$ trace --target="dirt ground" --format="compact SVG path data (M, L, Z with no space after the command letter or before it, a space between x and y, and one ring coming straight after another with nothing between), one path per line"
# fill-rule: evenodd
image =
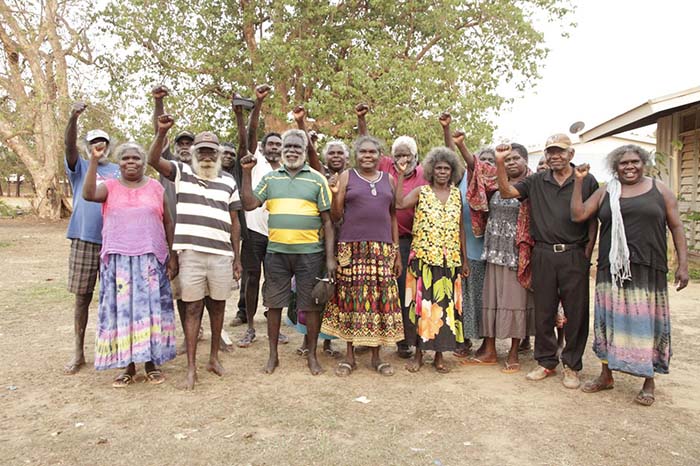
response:
M569 465L700 464L700 394L698 379L700 284L695 283L682 293L671 292L674 355L670 375L657 377L657 402L649 409L631 402L642 380L617 374L615 390L589 395L562 387L559 376L537 383L526 381L524 374L535 366L531 353L524 358L523 373L505 376L495 367L464 368L448 357L452 373L440 376L428 365L419 374L409 374L389 347L383 355L398 370L394 378L382 378L369 369L369 355L359 356L359 368L348 379L338 379L332 372L335 361L325 356L320 360L328 372L318 377L310 376L302 359L294 353L302 338L289 327L282 329L291 336L291 343L281 348L281 366L272 377L259 373L268 353L263 319L257 321L259 339L250 347L221 355L227 374L221 379L203 370L209 341L200 342L200 381L194 393L179 389L187 361L182 356L164 366L167 382L157 387L140 382L122 390L110 388L114 371L96 372L92 369L96 302L93 302L86 340L88 366L75 376L64 376L62 370L72 350L72 296L65 289L69 243L64 237L66 223L40 223L32 219L0 220L0 352L3 362L0 377L0 456L2 464L121 464L342 465L427 465L516 464ZM587 350L582 375L585 379L596 375L599 366L592 352ZM243 330L227 327L235 340ZM232 298L226 320L234 316ZM371 402L364 404L354 400L363 395ZM505 341L498 347L503 356L507 350Z

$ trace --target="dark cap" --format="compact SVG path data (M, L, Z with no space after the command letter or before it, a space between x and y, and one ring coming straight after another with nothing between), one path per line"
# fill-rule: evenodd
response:
M220 147L218 138L213 132L207 131L197 134L194 138L193 149L206 148L210 148L219 151Z
M188 138L194 140L195 138L194 134L190 132L185 130L180 132L175 136L174 141L175 142L177 143L179 139L184 138Z

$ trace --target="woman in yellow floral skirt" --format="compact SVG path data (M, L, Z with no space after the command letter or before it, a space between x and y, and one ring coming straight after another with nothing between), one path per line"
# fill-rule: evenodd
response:
M469 273L465 237L462 221L462 204L461 193L457 187L464 170L453 151L445 147L437 147L430 151L423 163L424 175L429 185L416 188L404 197L403 192L403 167L399 166L399 177L396 192L396 209L415 207L415 218L413 226L413 239L406 281L406 300L409 304L410 323L406 321L408 342L416 346L415 355L406 366L409 371L416 372L423 366L423 351L435 351L434 366L439 373L450 372L443 360L443 352L455 350L457 344L464 341L462 325L462 296L460 272L465 278Z

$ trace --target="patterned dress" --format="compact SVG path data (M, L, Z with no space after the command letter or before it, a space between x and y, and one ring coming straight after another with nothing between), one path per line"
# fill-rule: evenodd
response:
M394 344L404 339L403 322L396 278L393 268L399 249L392 241L392 223L390 211L393 201L393 193L387 174L381 174L372 182L363 178L354 170L350 170L348 184L346 190L344 219L338 235L337 252L336 293L327 303L323 318L321 330L326 334L336 336L347 342L372 347Z
M447 201L444 205L438 198L430 186L422 186L420 192L414 220L412 249L406 285L406 299L409 304L409 315L412 325L407 329L411 332L409 343L422 350L451 351L456 348L456 343L464 342L462 323L462 296L460 271L462 263L460 248L460 224L462 213L462 202L459 188L452 187Z
M100 268L100 287L95 356L95 368L99 370L125 367L132 363L152 362L157 366L174 358L176 354L173 300L165 265L168 251L163 224L163 188L154 180L149 179L147 185L137 188L129 188L122 185L116 180L107 181L108 197L103 206L104 219L102 257Z
M625 372L636 376L650 378L656 373L668 374L671 354L671 328L667 287L666 224L666 213L664 199L654 183L650 191L630 198L620 198L620 206L630 257L631 280L625 281L622 286L613 287L608 257L611 243L611 225L612 219L609 197L606 193L598 213L601 224L598 265L596 280L594 314L594 352L610 369Z

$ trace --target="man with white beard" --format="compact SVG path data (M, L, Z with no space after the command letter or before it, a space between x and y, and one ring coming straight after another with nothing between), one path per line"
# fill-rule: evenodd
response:
M177 218L172 251L180 251L179 256L171 251L170 260L179 271L182 288L182 299L186 304L185 332L188 366L185 389L193 389L196 381L196 344L204 307L205 297L208 293L208 308L211 325L211 349L207 370L219 376L223 376L223 368L218 358L225 308L225 301L230 297L234 279L238 279L241 271L240 256L240 225L237 213L241 207L238 189L233 176L221 170L221 150L216 134L209 132L196 134L192 147L191 167L183 162L164 160L161 155L168 131L174 124L173 118L168 114L158 117L158 131L149 153L149 164L163 176L174 182L177 196Z
M242 206L249 212L265 203L269 212L268 223L269 237L264 263L263 305L268 308L267 322L270 353L264 372L271 374L279 364L277 347L282 308L287 306L291 297L291 278L296 277L298 310L305 313L308 336L308 366L312 375L318 375L323 371L316 357L316 347L321 321L321 307L314 302L311 293L324 268L324 255L327 273L331 280L335 277L336 263L334 252L334 228L330 217L331 195L325 176L306 165L307 138L303 130L288 130L282 136L282 166L266 174L253 192L251 172L258 160L250 153L240 161L243 172L241 194Z

